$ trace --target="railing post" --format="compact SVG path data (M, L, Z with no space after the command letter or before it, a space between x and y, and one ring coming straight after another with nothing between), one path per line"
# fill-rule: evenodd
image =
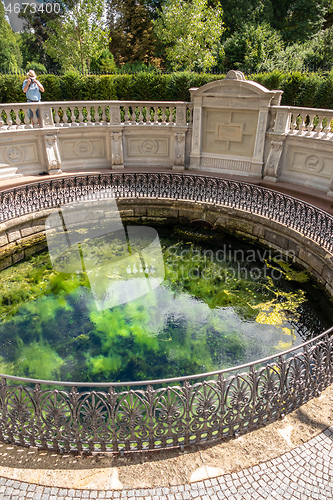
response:
M53 118L53 115L51 106L44 106L42 105L40 109L40 124L41 128L51 127L55 126Z
M273 130L275 133L279 133L283 134L289 132L291 127L291 112L292 111L283 109L284 110L278 110L276 114L275 124Z
M119 125L121 124L120 117L120 106L119 104L115 105L111 104L113 105L110 105L110 125Z
M186 107L186 103L182 104L177 104L176 111L176 125L179 126L185 126L187 125L186 120L187 116Z

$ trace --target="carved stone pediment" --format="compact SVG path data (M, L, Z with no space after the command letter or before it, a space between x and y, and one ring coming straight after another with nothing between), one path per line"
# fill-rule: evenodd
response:
M227 77L224 79L211 82L199 88L194 88L190 89L192 101L199 97L221 97L236 96L239 98L245 97L249 98L251 97L256 100L261 99L267 102L274 100L274 104L279 104L283 92L280 90L273 90L271 91L256 82L240 79L232 79Z
M217 171L232 174L242 169L248 175L261 177L263 172L263 161L265 138L268 125L268 113L271 106L279 103L283 92L279 90L269 90L258 83L246 80L243 74L239 71L230 71L225 79L211 82L199 88L190 89L193 106L193 126L191 160L190 169L213 169Z

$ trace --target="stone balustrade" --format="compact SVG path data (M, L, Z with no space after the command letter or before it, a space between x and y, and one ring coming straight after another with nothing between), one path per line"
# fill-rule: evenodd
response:
M63 172L98 171L111 169L160 167L170 170L182 170L187 169L256 178L271 182L281 181L317 189L333 198L333 110L280 106L282 91L276 90L270 91L257 83L245 80L241 72L229 72L224 80L212 82L198 89L191 89L191 102L155 101L80 101L4 104L0 104L0 179L42 174L57 174ZM30 119L29 108L34 114ZM35 116L38 108L39 119Z
M187 102L92 101L4 104L0 105L0 179L29 175L58 173L84 170L121 169L125 166L145 167L152 165L181 170L185 168L189 146L192 115L192 104Z
M274 124L272 130L277 133L286 133L289 135L312 137L319 139L329 140L333 140L333 110L286 106L271 106L271 112L274 120Z
M265 179L275 182L279 180L305 186L316 188L325 192L329 196L333 197L333 164L332 160L333 146L333 110L285 106L271 106L271 127L266 134L266 159L264 171Z
M67 102L23 103L13 104L0 104L0 132L8 131L37 128L60 127L130 125L155 125L184 126L191 122L191 103L184 102L128 101L69 101ZM27 113L30 108L33 112L37 108L42 116L39 122L34 112L30 121Z

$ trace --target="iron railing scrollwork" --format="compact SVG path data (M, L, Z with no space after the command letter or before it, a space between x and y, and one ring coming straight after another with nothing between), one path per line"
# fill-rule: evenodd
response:
M320 393L333 382L333 327L316 338L278 355L241 366L212 373L154 381L102 384L52 382L2 375L0 389L0 440L61 451L94 452L124 452L184 446L234 437L271 422L295 409ZM81 197L111 188L117 198L148 197L202 202L234 208L260 215L297 231L318 244L328 252L333 253L332 228L332 216L306 203L286 195L253 185L231 180L187 174L163 173L112 173L53 179L2 191L0 195L1 205L0 222L5 222L23 215L59 206Z

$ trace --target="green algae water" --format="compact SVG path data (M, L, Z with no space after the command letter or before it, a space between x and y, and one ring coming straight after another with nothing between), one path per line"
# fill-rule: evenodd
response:
M0 373L41 379L84 382L108 382L158 379L198 374L242 364L289 349L320 333L331 325L331 302L304 271L294 268L277 253L245 243L226 235L177 227L159 227L157 229L163 255L164 279L144 293L107 307L101 307L92 288L89 272L59 273L52 266L48 252L39 254L0 273L1 300L0 350ZM93 254L120 254L114 243L104 240L94 246ZM103 282L109 270L103 276L97 275L98 281ZM133 271L148 273L150 269L141 271L139 267Z

